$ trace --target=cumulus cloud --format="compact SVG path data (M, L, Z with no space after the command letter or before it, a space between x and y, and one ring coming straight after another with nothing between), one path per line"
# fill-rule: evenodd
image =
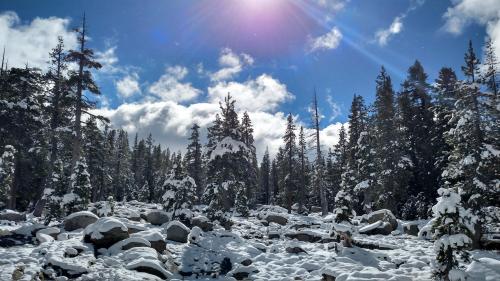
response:
M116 82L116 88L119 95L124 98L128 98L136 94L140 94L141 92L140 86L139 83L139 77L137 73L133 73L129 75L128 75L117 81Z
M244 53L238 54L229 49L230 48L225 48L221 50L220 56L218 61L221 68L217 71L210 74L210 79L213 81L222 81L227 80L233 78L242 71L244 67L253 65L254 59L249 55Z
M342 38L342 34L338 28L337 27L333 27L329 32L321 36L314 38L311 39L309 43L309 48L310 52L313 52L323 50L329 50L337 48Z
M0 14L0 48L6 47L6 56L10 66L17 67L24 67L27 63L31 66L37 67L46 70L48 66L49 56L49 52L57 45L59 35L63 38L66 49L72 49L77 47L77 42L75 33L71 31L69 26L70 20L66 18L51 17L47 18L36 18L27 24L23 24L18 16L15 12L5 12Z
M185 67L177 65L178 66L171 66L166 68L165 73L161 76L159 80L153 83L149 88L149 92L164 101L170 101L183 102L195 99L202 92L198 89L194 88L191 84L187 82L183 83L182 81L188 74L188 69Z
M500 56L500 1L496 0L452 0L453 5L447 9L446 13L443 15L445 22L443 29L448 32L454 34L461 34L465 27L472 23L477 23L486 26L486 30L488 35L493 41L497 56Z
M378 30L375 35L377 41L380 46L386 46L388 42L391 37L399 33L403 30L403 24L402 19L404 19L400 16L399 16L394 19L389 28L385 29Z
M122 68L118 67L118 64L119 60L116 54L116 46L112 46L102 51L96 51L95 54L95 60L102 64L103 67L99 70L99 73L106 74L110 74L110 75L119 73L120 72L124 72Z
M238 108L242 110L253 111L261 110L264 111L272 111L276 110L278 106L284 102L295 98L292 94L288 92L286 85L266 74L263 74L253 80L253 79L242 83L234 81L228 82L220 82L208 88L208 93L209 99L213 104L223 100L229 92L237 101Z

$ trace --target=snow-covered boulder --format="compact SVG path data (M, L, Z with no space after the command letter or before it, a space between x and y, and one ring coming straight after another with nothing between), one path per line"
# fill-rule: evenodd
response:
M170 218L167 212L166 212L162 210L152 210L146 214L146 221L154 225L161 225L165 223L169 222Z
M154 229L150 229L132 234L131 237L139 237L144 239L148 241L153 249L154 249L159 253L164 253L162 252L166 250L166 243L163 236L159 231Z
M213 223L206 217L204 216L195 216L197 217L193 217L191 221L192 226L196 226L200 228L205 232L212 231L214 227Z
M419 230L419 224L416 222L408 222L403 225L403 229L404 233L410 235L414 236L418 236Z
M359 234L374 235L380 234L383 235L387 235L391 234L392 230L392 226L389 222L383 221L378 221L363 227L359 229Z
M125 224L118 220L111 217L99 218L95 223L89 225L85 228L84 237L85 242L94 244L96 249L101 248L108 248L112 245L119 241L123 240L129 237L128 229Z
M396 230L398 226L398 223L396 218L393 213L389 210L385 209L381 209L373 212L369 214L363 215L361 222L366 222L370 224L372 224L378 221L382 221L390 223L391 227L391 231Z
M422 227L418 233L418 237L421 239L424 239L429 240L433 239L432 226L435 220L435 218L432 218L427 224Z
M132 248L122 253L118 256L123 262L125 264L125 268L154 275L162 279L170 279L172 275L164 266L164 265L159 259L158 253L153 249L145 247L135 247L137 248Z
M287 249L285 249L287 253L295 254L306 253L307 253L306 251L299 246L295 245L291 245L287 247L285 248Z
M203 232L202 229L196 226L194 226L191 230L188 236L188 239L189 243L193 244L197 244L201 237Z
M16 222L25 221L26 219L26 214L15 211L13 210L7 209L0 212L0 220L6 220Z
M39 233L42 234L48 235L56 239L57 237L60 233L61 232L59 228L55 227L49 227L42 229L38 231L37 232L37 236Z
M168 240L174 241L182 243L186 243L188 240L188 236L190 232L189 228L180 222L178 221L172 221L170 222L169 222L165 229L166 229L166 235Z
M285 215L276 213L269 213L263 218L269 223L276 223L281 225L285 225L288 223L288 219Z
M239 280L249 280L249 277L254 273L258 273L258 271L256 267L252 266L240 266L236 268L227 273L228 276L232 276L234 279Z
M40 244L48 242L50 242L54 241L54 238L51 236L47 234L41 233L40 231L36 233L36 238L39 242Z
M63 226L66 231L73 231L79 229L84 228L93 223L94 223L99 219L96 215L91 212L87 211L83 211L79 212L73 213L69 215L64 219Z
M150 242L143 238L139 237L129 237L129 238L119 241L113 245L108 249L108 253L112 255L115 255L123 251L123 250L127 250L136 247L149 247L151 246Z

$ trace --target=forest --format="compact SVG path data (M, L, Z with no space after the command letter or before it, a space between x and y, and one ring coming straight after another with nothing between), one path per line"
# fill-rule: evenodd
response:
M316 96L311 97L311 128L304 128L291 112L283 129L282 146L273 158L267 150L259 160L254 143L252 122L247 112L237 112L234 105L238 103L230 94L220 104L220 110L206 133L194 122L186 141L185 152L170 150L168 146L154 142L154 131L145 139L116 127L104 117L93 113L100 90L93 77L102 66L95 58L85 23L77 30L79 49L66 50L62 37L50 53L49 70L45 72L29 66L18 68L8 66L8 56L2 58L0 75L0 208L29 214L43 224L49 226L76 212L89 210L90 206L106 203L111 207L135 201L160 206L172 219L191 226L194 209L215 224L231 230L233 217L246 218L263 206L278 206L286 209L286 213L306 216L313 213L333 217L331 235L346 247L351 245L355 218L383 209L404 221L432 220L431 226L437 265L433 269L433 276L451 281L462 268L470 249L485 249L499 246L485 240L488 234L498 231L500 219L500 119L498 62L491 40L486 41L482 62L470 43L464 47L462 69L441 68L438 77L428 77L423 65L417 60L408 69L406 78L401 85L393 85L391 78L383 66L375 79L374 102L368 105L361 95L353 95L347 124L340 129L338 143L331 147L323 146L318 132L324 124Z

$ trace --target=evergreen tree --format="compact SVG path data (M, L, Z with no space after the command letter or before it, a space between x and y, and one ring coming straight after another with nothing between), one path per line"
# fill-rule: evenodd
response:
M191 135L188 139L190 142L187 148L185 159L185 164L188 175L194 179L197 187L196 194L198 198L201 198L203 191L203 163L202 146L200 142L199 135L199 129L200 127L195 123L191 129Z
M71 188L68 193L65 194L62 199L62 204L66 214L68 214L79 211L86 210L90 200L91 187L90 180L90 176L88 172L88 168L84 157L81 157L79 161L77 161L72 173L70 177L70 184Z
M106 180L105 178L110 176L106 173L105 160L105 141L103 133L97 126L96 117L92 117L87 120L86 125L83 129L83 147L84 155L87 161L88 169L90 176L90 180L92 188L91 195L91 201L94 202L106 199L98 196L103 193L101 190L105 188Z
M258 204L270 204L271 198L272 197L271 166L270 158L268 148L267 147L261 163L259 174L259 191Z
M324 177L325 173L324 168L324 160L321 154L320 135L320 118L317 100L316 91L314 95L312 110L313 116L313 123L315 132L314 137L316 152L316 159L314 168L314 172L312 181L314 185L314 189L318 192L323 216L327 215L328 211L328 204L326 196L326 185L324 181Z
M251 169L247 171L247 175L245 183L246 187L245 188L247 193L246 196L249 201L249 205L254 206L257 199L258 173L258 163L256 154L256 150L254 144L253 132L254 132L253 126L250 118L247 112L245 111L242 118L241 125L241 134L242 142L246 145L249 150L249 156L251 164Z
M411 166L411 160L403 152L401 148L401 135L395 123L394 91L393 91L391 79L383 67L376 81L376 95L374 120L377 132L376 135L376 163L377 167L376 194L374 198L378 198L375 204L377 208L385 208L390 210L394 213L399 214L399 206L400 202L404 202L408 189L408 167Z
M295 141L296 137L295 132L295 126L292 115L290 113L287 118L287 125L285 133L283 137L284 144L285 144L283 153L285 157L283 166L284 170L284 175L283 179L284 189L281 191L283 192L281 196L286 208L287 208L288 212L291 212L291 208L294 201L297 188L296 173L295 174L296 145Z
M435 238L434 247L436 254L436 261L434 265L433 273L436 278L440 280L465 280L465 273L460 265L460 261L469 262L469 254L467 250L471 245L472 241L470 237L474 227L475 217L466 209L462 206L460 196L453 188L440 188L438 192L440 196L436 205L432 208L435 218L432 230Z
M182 221L185 221L189 219L189 213L188 209L192 208L192 207L196 201L196 184L193 178L191 177L185 172L179 158L174 164L172 169L163 185L163 189L165 192L162 198L163 200L163 209L171 214L171 219L178 219Z
M275 160L274 158L271 164L270 177L270 195L269 204L276 204L279 200L278 201L279 187L280 178L279 175L279 169L276 158Z
M67 192L70 185L68 178L65 173L64 163L59 159L55 161L54 166L50 180L48 184L49 188L45 188L43 198L46 202L46 208L45 221L47 225L52 219L56 218L60 218L64 215L64 211L62 208L62 198Z
M307 182L307 178L306 174L307 172L306 168L307 162L307 157L306 153L307 153L306 141L305 136L304 129L301 125L299 133L298 149L299 167L298 173L299 177L297 191L296 201L298 204L298 212L301 213L304 211L304 205L306 192Z
M101 64L94 59L94 53L92 49L88 49L86 45L88 41L85 14L83 16L82 27L75 29L78 35L79 50L70 50L66 57L66 62L75 62L78 66L78 71L70 71L69 85L75 88L75 107L74 130L74 136L72 146L72 155L71 164L72 170L76 163L80 159L81 152L82 130L81 128L82 115L90 105L84 97L84 90L96 95L100 94L99 88L93 79L91 69L101 69Z
M0 159L0 210L6 207L8 202L11 195L11 189L13 184L14 172L15 163L14 162L15 158L14 156L16 152L15 148L10 145L5 145L3 153Z

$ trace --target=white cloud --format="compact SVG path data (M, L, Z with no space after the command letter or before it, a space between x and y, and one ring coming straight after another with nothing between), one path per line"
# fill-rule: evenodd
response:
M398 34L402 32L404 25L403 21L410 13L418 8L424 4L426 0L410 0L410 5L407 10L394 18L391 24L388 28L384 29L380 29L376 31L375 36L375 41L381 46L385 46L393 36Z
M500 56L500 1L496 0L453 0L453 6L448 8L446 12L443 16L446 21L443 27L444 30L453 34L461 34L466 26L472 23L477 23L486 26L487 35L493 40L497 56Z
M213 104L223 100L229 92L234 97L237 102L237 106L242 110L255 111L275 111L279 105L286 101L293 99L294 97L281 82L266 74L262 74L254 80L249 80L245 82L241 83L233 81L229 82L220 82L208 88L208 93L209 99Z
M137 73L133 73L131 74L126 76L116 82L116 88L118 92L119 95L124 98L128 98L136 94L140 94L141 92L140 86L139 83L139 77Z
M309 50L312 52L323 50L329 50L337 48L342 38L342 34L338 28L337 27L333 27L329 32L321 36L314 38L311 39L309 43Z
M233 78L242 71L244 67L253 65L254 59L249 55L244 53L238 54L234 53L231 49L225 48L221 50L220 56L218 61L221 68L217 71L210 74L210 79L213 81L222 81L227 80Z
M95 60L102 64L103 67L99 70L99 73L108 74L110 75L119 73L124 71L124 70L117 66L119 60L116 54L116 46L112 46L103 51L96 51L95 54Z
M171 66L166 68L165 74L162 75L159 80L153 83L149 88L149 92L153 94L157 97L164 101L170 101L183 102L195 99L201 92L200 90L195 88L189 83L182 83L181 81L186 77L188 73L188 69L185 67L176 65L178 66Z
M66 49L72 49L77 47L77 42L75 33L70 30L69 25L70 20L66 18L48 17L50 18L36 18L27 24L22 24L16 12L5 12L0 14L0 47L2 50L5 45L6 51L6 56L10 66L17 67L23 67L27 63L31 66L38 67L44 70L48 69L49 53L57 44L59 35L63 38Z
M388 42L391 37L399 33L403 30L403 23L402 21L403 17L399 16L394 19L389 28L385 29L378 30L375 35L377 41L380 46L385 46Z
M327 95L327 102L329 105L332 112L329 120L330 122L337 118L337 117L341 115L342 111L341 112L341 107L334 101L332 96L331 95Z
M316 3L320 6L327 9L332 12L337 12L343 9L350 0L315 0Z

